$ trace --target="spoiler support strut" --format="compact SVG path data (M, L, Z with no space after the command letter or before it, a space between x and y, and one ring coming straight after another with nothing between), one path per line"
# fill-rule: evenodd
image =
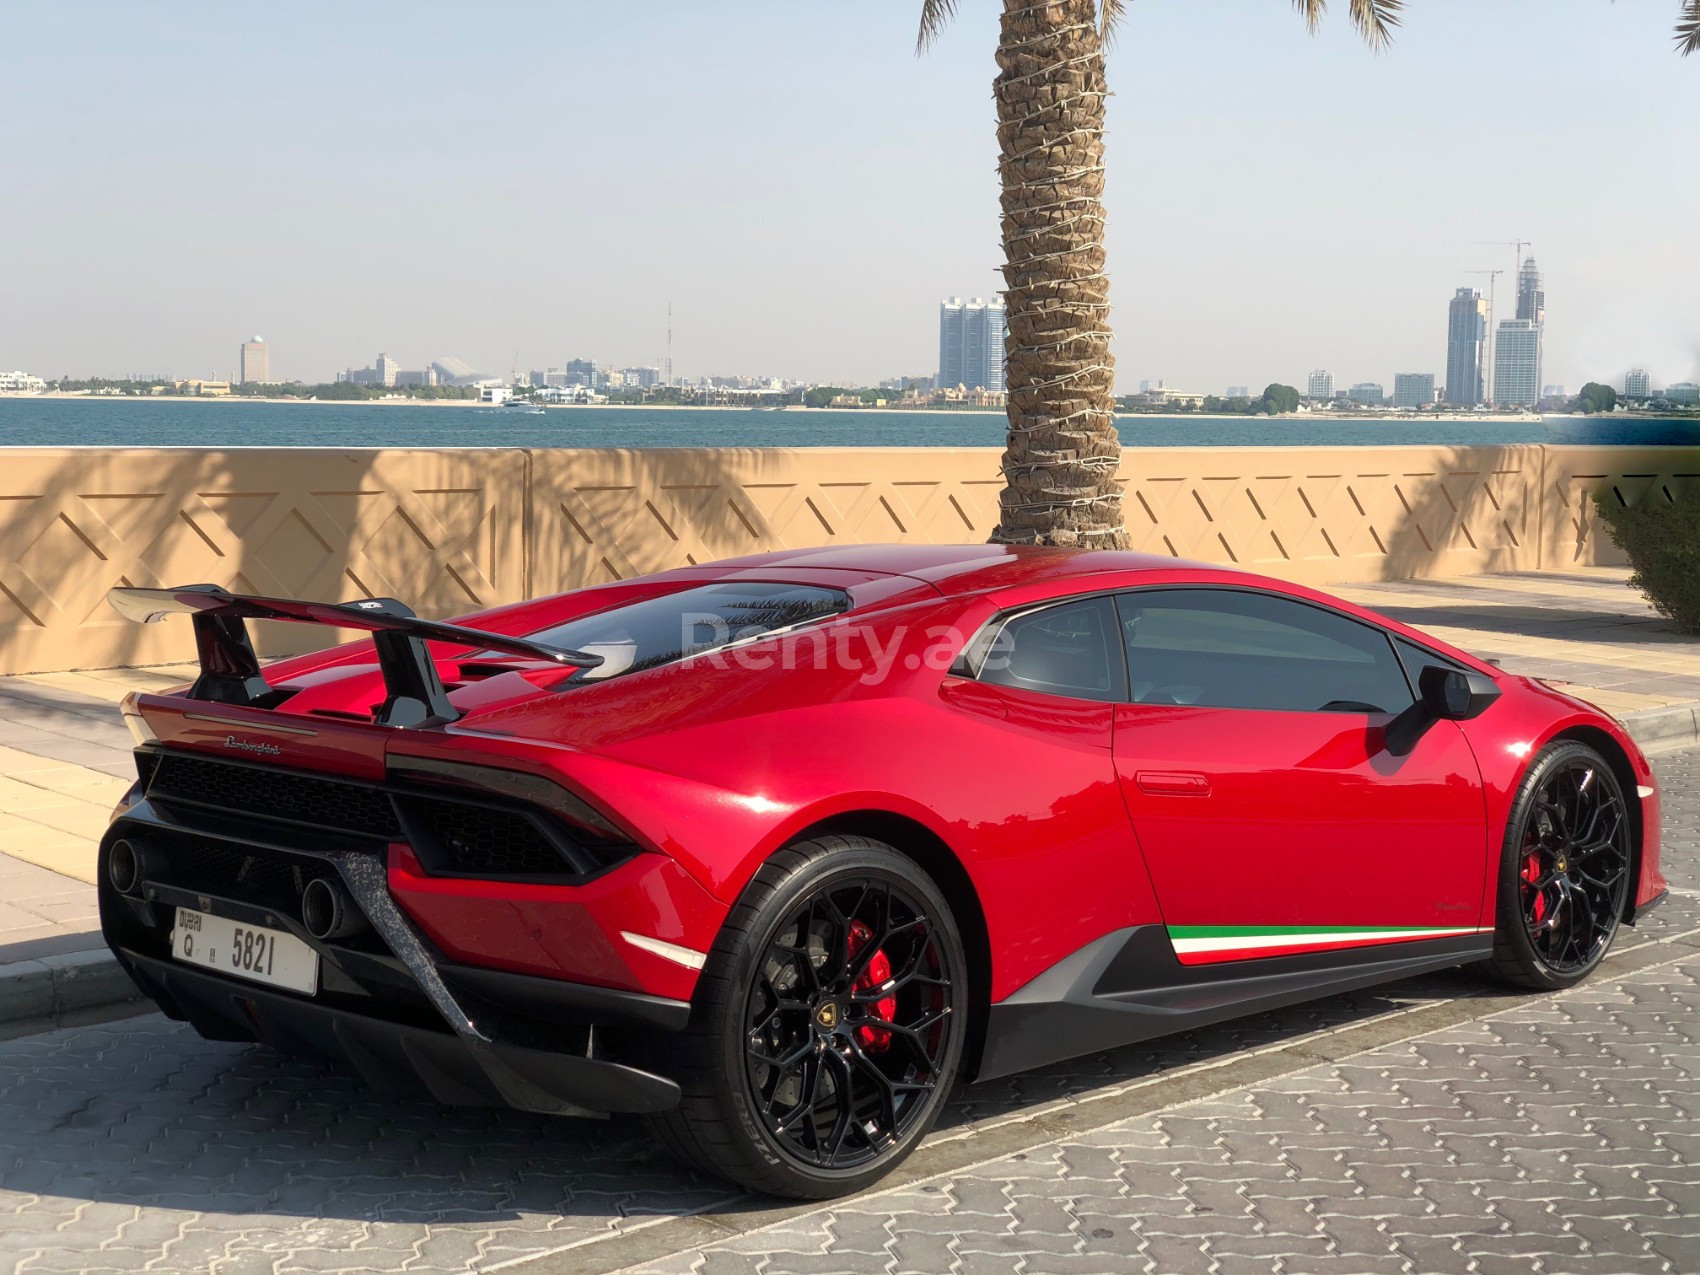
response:
M232 594L217 585L199 584L163 589L117 587L108 592L108 602L124 617L141 622L155 622L172 613L191 614L201 670L189 693L189 698L233 705L259 704L272 690L262 674L245 622L252 618L360 629L371 633L386 688L386 698L374 716L377 724L404 728L451 722L460 716L449 700L426 643L432 641L505 652L564 666L592 668L602 664L602 657L514 637L420 618L395 598L371 599L349 604L307 602Z

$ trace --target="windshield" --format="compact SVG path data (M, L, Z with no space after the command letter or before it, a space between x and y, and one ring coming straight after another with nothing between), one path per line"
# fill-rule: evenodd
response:
M597 680L673 662L691 655L837 615L849 609L850 599L842 590L793 584L740 582L717 584L684 590L585 616L526 636L532 641L603 656L603 664L582 674L582 680Z

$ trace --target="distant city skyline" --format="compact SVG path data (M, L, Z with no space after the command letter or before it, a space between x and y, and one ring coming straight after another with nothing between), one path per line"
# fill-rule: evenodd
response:
M866 385L929 364L939 295L993 295L1000 285L994 127L989 95L997 15L984 3L965 10L926 57L913 56L915 6L804 6L773 0L664 8L527 3L220 6L188 0L165 7L86 0L7 9L8 73L0 79L0 138L9 164L0 213L8 276L0 308L0 363L52 377L162 368L199 376L234 374L240 334L266 333L272 378L320 382L382 348L416 369L449 350L482 369L546 368L583 351L614 367L666 366L669 304L678 377L737 372ZM1476 267L1510 265L1483 241L1532 236L1554 287L1541 376L1574 385L1643 367L1660 384L1700 381L1699 202L1700 117L1691 110L1695 66L1669 54L1669 5L1575 0L1428 0L1409 8L1391 51L1370 55L1337 11L1313 39L1285 4L1244 5L1228 23L1209 5L1133 5L1109 61L1108 254L1119 387L1290 383L1323 360L1342 384L1438 365L1434 304ZM1429 181L1482 141L1484 120L1517 163L1518 180ZM518 32L543 58L570 53L571 73L492 76L473 69ZM588 147L569 137L619 103L619 144ZM350 137L384 137L380 163L346 163ZM1566 90L1529 99L1529 67ZM1516 316L1506 276L1496 320Z

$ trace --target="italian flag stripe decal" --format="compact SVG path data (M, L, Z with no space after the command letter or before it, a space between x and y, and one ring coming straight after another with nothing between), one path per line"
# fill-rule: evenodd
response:
M1448 938L1490 933L1491 927L1280 926L1168 926L1168 933L1180 961L1186 964L1257 957L1425 939Z

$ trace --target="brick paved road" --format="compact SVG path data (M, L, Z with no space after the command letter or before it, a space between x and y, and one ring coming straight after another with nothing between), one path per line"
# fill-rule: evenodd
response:
M536 1257L529 1270L690 1272L925 1271L1700 1271L1700 941L1676 938L1700 927L1700 749L1661 759L1671 876L1684 893L1627 938L1642 945L1588 986L1554 999L1483 998L1474 979L1454 973L1106 1055L967 1092L897 1186L827 1210L767 1209L675 1170L630 1123L553 1122L507 1113L447 1111L248 1047L210 1044L157 1017L53 1033L0 1046L0 1270L135 1271L461 1270ZM1360 1038L1411 1036L1440 1011L1457 1023L1397 1044Z

